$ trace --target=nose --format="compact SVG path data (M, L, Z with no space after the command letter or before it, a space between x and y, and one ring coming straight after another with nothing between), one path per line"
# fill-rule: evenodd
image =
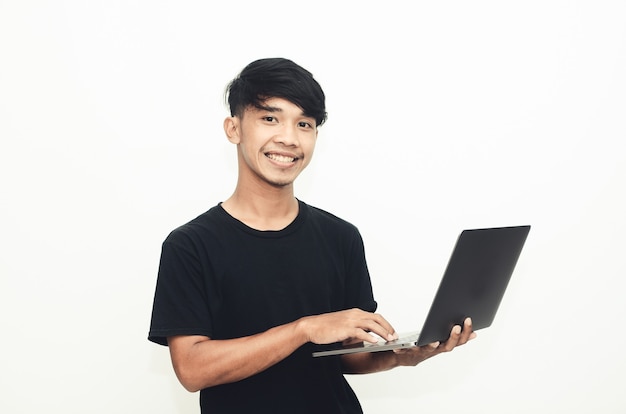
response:
M281 143L286 146L298 146L299 142L298 131L296 126L284 125L279 132L274 138L274 142Z

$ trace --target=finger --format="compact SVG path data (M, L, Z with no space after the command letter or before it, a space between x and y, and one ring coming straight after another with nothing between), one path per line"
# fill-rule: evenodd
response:
M457 345L461 345L466 343L471 339L473 339L476 335L473 331L471 317L470 319L469 317L465 319L463 328L461 336L459 340L459 344Z
M441 343L438 341L431 343L426 346L430 348L433 350L436 350L440 345Z
M462 330L460 325L455 325L451 330L451 331L450 335L448 339L443 345L444 350L446 351L450 351L456 347L459 343L461 336L461 334Z
M361 329L366 332L370 332L377 335L387 341L394 340L398 338L394 328L382 315L375 313L364 311L358 308L354 308L347 311L346 315L351 319L354 326ZM364 335L360 334L356 337L365 341L374 342L371 338L364 339Z
M382 315L361 310L361 309L355 308L344 312L348 319L353 326L361 329L364 331L369 331L379 336L387 341L397 339L397 335L395 334L395 330L391 325ZM358 337L363 338L360 334Z
M475 338L476 338L477 334L473 331L473 326L471 318L467 317L464 321L463 329L458 342L457 346L465 344L469 341Z
M423 359L425 359L435 355L441 352L442 352L443 348L440 345L442 344L438 341L436 341L419 347L418 346L417 350L423 357ZM408 351L410 351L414 348L408 348Z
M395 335L395 330L392 328L388 328L382 325L376 320L367 319L361 321L359 327L364 330L375 334L379 336L386 341L391 341L397 339L397 335Z
M379 342L380 338L379 338L374 335L373 335L366 330L364 330L360 328L355 328L354 335L352 338L356 338L356 342L362 341L363 342L375 343Z
M381 314L372 314L372 321L376 323L372 331L384 339L388 341L398 339L397 333L393 327Z

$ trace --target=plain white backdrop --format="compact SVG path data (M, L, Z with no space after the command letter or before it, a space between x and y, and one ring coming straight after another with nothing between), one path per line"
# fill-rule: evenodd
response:
M626 212L626 3L619 1L579 1L313 2L96 1L0 1L0 317L3 335L0 347L0 413L198 413L198 395L185 392L173 375L167 349L146 341L161 243L169 231L231 195L236 179L235 149L222 132L224 86L249 62L260 57L287 56L311 71L326 91L329 121L321 128L315 159L296 184L296 196L351 221L361 229L380 312L401 331L420 327L459 231L465 228L526 224L533 227L494 325L467 346L414 367L350 379L367 413L399 408L442 413L625 412L624 373L626 369L623 290Z

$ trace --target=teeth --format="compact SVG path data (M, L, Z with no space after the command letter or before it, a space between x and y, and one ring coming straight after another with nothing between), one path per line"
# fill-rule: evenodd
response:
M273 160L280 162L288 163L296 161L295 160L295 158L285 156L276 154L268 153L270 154L266 154L267 157Z

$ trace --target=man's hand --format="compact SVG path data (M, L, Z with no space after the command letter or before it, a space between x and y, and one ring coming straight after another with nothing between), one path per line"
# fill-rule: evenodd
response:
M477 336L472 329L472 323L470 318L465 318L463 330L460 325L456 325L452 328L450 336L445 343L435 342L424 346L418 347L394 350L394 352L397 356L399 361L399 365L414 366L427 359L444 352L449 352L459 346L463 345Z
M374 343L380 339L370 333L373 333L388 341L397 339L396 333L393 327L379 314L368 312L356 308L348 310L306 317L301 319L299 322L309 341L318 344L325 344L348 341L353 342L358 342L362 341Z

